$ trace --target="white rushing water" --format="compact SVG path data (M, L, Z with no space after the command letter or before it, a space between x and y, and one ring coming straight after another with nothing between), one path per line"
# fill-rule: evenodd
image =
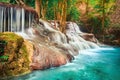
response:
M39 62L37 63L41 64L39 63L42 59L43 61L43 62L47 60L43 58L47 58L47 54L43 53L42 54L38 53L40 52L41 44L42 43L41 38L46 38L47 42L48 40L48 44L51 43L52 45L52 42L54 46L50 47L53 51L57 50L55 48L56 46L59 51L65 50L64 51L63 53L67 55L67 54L71 54L71 56L75 56L79 54L80 51L86 49L99 48L99 47L96 43L89 41L92 39L94 42L95 38L94 36L90 37L90 40L87 40L87 38L92 35L87 34L89 33L84 33L80 30L78 25L76 23L72 22L67 22L66 25L66 32L64 35L63 33L59 31L59 24L57 24L57 29L54 28L54 23L50 24L50 23L44 20L40 19L38 23L37 24L35 20L34 22L34 14L32 14L32 12L27 11L23 8L10 7L8 8L0 6L0 32L6 32L6 31L10 32L14 32L19 35L21 35L24 39L28 39L29 40L33 43L36 50L33 56L35 55L36 60L35 62ZM55 61L50 58L50 67L53 67L52 64ZM38 55L36 57L35 53L36 54ZM49 45L48 46L49 48ZM66 60L67 62L67 59Z
M72 22L67 22L66 25L67 23L66 29L66 33L64 34L59 31L58 32L59 28L59 24L55 23L53 23L51 24L46 21L45 21L41 19L39 21L39 26L38 23L34 23L34 25L33 26L34 16L33 18L34 14L33 15L31 11L27 11L23 8L19 7L6 7L0 6L0 31L3 32L8 31L10 32L14 32L22 36L23 38L28 39L34 40L35 37L40 37L43 36L47 38L50 42L51 43L56 43L60 49L61 48L62 48L66 50L71 54L73 55L77 55L78 54L80 50L94 48L99 48L97 47L99 46L94 43L90 41L85 39L84 36L85 35L89 35L85 33L84 33L80 30L78 25L76 23ZM55 29L54 28L55 25L57 25L57 27L58 30ZM95 39L93 36L91 39ZM40 35L42 36L38 36L38 34ZM37 36L36 35L37 33Z
M66 35L57 30L56 30L53 28L54 22L53 25L41 19L39 20L40 24L41 25L37 26L37 31L41 34L48 37L49 40L56 43L61 44L65 47L68 48L74 47L72 48L74 49L69 52L75 52L80 50L83 49L93 48L98 47L97 45L89 41L87 41L80 36L84 32L80 31L79 27L76 23L72 22L68 22L67 24ZM0 32L4 32L7 31L12 32L16 32L22 34L21 36L25 37L24 36L24 35L28 37L29 36L34 35L34 28L36 28L36 26L33 27L34 15L31 11L27 11L23 8L19 7L14 7L0 6ZM58 24L55 25L59 26ZM26 32L27 29L27 34ZM31 36L30 38L32 38Z
M31 11L25 11L25 9L20 7L12 7L4 6L0 6L0 32L4 32L8 31L9 32L24 32L25 28L27 28L31 26L32 26L32 22L34 21L34 16L33 18L34 14L31 14Z
M43 36L47 37L47 38L50 42L57 43L58 46L62 48L67 49L69 53L73 55L77 55L78 54L80 50L94 48L98 48L99 46L92 42L88 41L87 41L79 35L81 34L85 34L81 31L80 31L79 27L76 23L72 22L69 22L68 26L67 24L66 35L57 30L56 31L53 27L53 25L52 25L46 21L45 21L41 19L39 21L40 24L34 27L32 27L28 29L27 30L27 31L23 33L18 33L25 38L34 39L34 37L38 37L35 32L39 32L37 33Z
M120 71L120 66L119 62L120 58L120 48L99 48L99 47L96 43L92 42L91 43L91 38L93 41L96 40L93 36L88 40L85 38L92 35L90 34L84 33L80 30L78 25L76 23L72 22L67 22L66 31L66 33L64 34L59 31L59 26L57 23L57 29L58 30L54 29L54 23L51 24L41 19L40 18L39 23L34 23L34 25L33 26L34 16L32 13L32 12L25 11L25 9L24 8L10 7L0 6L0 32L6 32L4 31L14 32L19 35L20 35L24 38L34 42L37 41L36 44L40 46L40 43L39 45L40 40L38 39L45 37L50 43L54 43L58 45L56 46L61 49L63 49L69 52L69 54L73 55L73 56L77 55L73 61L72 62L58 68L50 69L42 71L33 71L32 73L22 76L13 78L10 80L120 80L120 75L119 77ZM47 55L43 53L43 56L38 56L34 58L40 59L37 61L43 60L44 57L47 56ZM98 48L96 49L91 49L93 48ZM84 49L88 49L89 50L84 50ZM54 46L53 49L54 51ZM80 53L79 55L77 54Z
M120 80L120 61L119 63L120 59L120 48L104 47L105 48L91 49L81 51L79 55L75 57L75 61L74 59L71 63L69 63L60 67L49 69L41 71L39 70L40 71L35 71L29 74L23 76L11 78L10 80Z

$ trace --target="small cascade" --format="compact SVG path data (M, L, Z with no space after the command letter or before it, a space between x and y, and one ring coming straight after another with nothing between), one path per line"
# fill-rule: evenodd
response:
M66 36L68 37L69 41L68 43L73 46L77 48L76 49L80 50L85 49L94 48L99 47L94 43L86 40L82 37L80 36L85 34L87 34L82 32L82 30L81 32L77 24L73 22L69 22L67 23ZM93 39L94 39L94 37L90 38ZM88 36L87 38L89 38ZM89 35L89 34L88 33L88 35Z
M72 22L67 22L67 32L70 31L72 33L76 33L79 34L84 32L80 31L79 27L76 23Z
M59 66L65 64L73 59L73 56L78 55L79 51L84 49L97 48L99 47L94 43L92 42L95 42L95 38L92 34L84 33L81 31L80 31L79 27L76 23L72 22L67 22L66 31L66 32L64 35L63 33L59 31L59 24L55 23L50 23L41 19L40 19L38 23L36 20L37 15L35 11L31 9L28 8L15 5L14 6L9 4L1 4L0 2L0 32L7 32L5 31L14 32L20 35L24 38L32 42L34 46L34 50L32 57L32 61L30 67L32 67L32 69L43 69L55 66ZM56 25L58 26L55 26Z
M32 23L35 19L36 12L32 9L30 7L29 9L21 6L13 5L5 3L0 3L0 32L4 32L8 31L9 32L24 32L25 29L30 27L32 24Z
M71 46L73 48L70 52L76 51L74 52L81 50L81 49L85 49L97 47L97 45L96 44L89 41L84 38L88 38L88 34L86 37L86 34L81 31L80 31L79 27L76 23L72 22L67 22L66 33L66 35L57 30L56 30L52 27L56 25L59 26L59 24L55 23L53 23L51 24L41 19L40 18L38 27L33 27L32 29L32 25L35 18L35 14L32 13L32 11L23 7L10 5L11 4L7 4L7 7L6 4L1 3L0 6L0 32L6 32L4 31L14 32L18 32L16 33L21 34L28 37L25 38L32 38L31 35L31 34L35 36L36 35L35 32L36 31L41 35L45 37L50 41L56 43L61 46L62 44L62 47L66 48L70 48L71 50ZM23 33L20 33L21 32Z
M72 22L67 22L66 35L60 32L61 31L53 30L53 29L50 24L42 20L40 20L40 23L44 24L44 26L48 31L49 33L50 31L49 35L46 35L49 37L50 41L57 42L58 45L63 48L68 50L69 53L73 55L77 55L78 54L80 50L94 48L99 48L97 47L99 46L94 43L88 40L88 41L83 38L82 36L86 35L84 36L88 35L88 39L89 37L89 34L85 33L84 33L81 31L80 31L79 27L76 23ZM93 36L89 38L91 39L94 41L95 37ZM54 23L51 24L54 26Z
M45 35L49 37L49 40L54 42L61 43L67 43L67 39L65 35L59 31L55 30L51 24L45 21L40 19L39 21L42 25L40 26L43 26L45 30L44 30L43 34L45 31Z
M77 24L73 22L68 22L67 24L66 35L57 30L56 31L53 27L54 24L52 25L46 21L45 21L41 19L39 21L39 25L37 27L29 28L23 35L23 33L21 34L20 32L19 34L25 38L29 39L33 39L32 38L35 40L34 38L37 37L43 36L46 37L47 40L51 42L49 43L53 43L56 44L58 48L65 50L70 54L72 55L76 55L78 54L80 50L94 48L98 48L99 46L92 42L88 40L85 40L83 36L84 36L84 33L85 35L85 36L87 35L89 39L89 34L85 33L82 32L82 30L81 32ZM94 40L94 37L90 37L90 39ZM35 35L40 35L38 36ZM37 41L35 41L33 41L35 42Z

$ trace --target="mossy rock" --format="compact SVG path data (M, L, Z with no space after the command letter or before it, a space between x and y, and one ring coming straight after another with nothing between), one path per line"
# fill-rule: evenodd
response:
M18 53L20 48L21 47L24 40L23 38L19 36L14 33L8 32L4 32L6 33L0 33L0 40L3 40L7 42L7 47L6 45L4 55L8 55L9 57L9 62L13 60L13 58L15 58L17 54L15 53Z
M8 60L9 61L4 62L0 61L0 77L13 76L25 73L26 72L30 71L29 66L30 60L29 62L28 56L29 58L29 54L27 50L26 46L24 42L24 39L20 36L19 36L12 32L7 32L3 33L0 33L0 40L3 40L7 42L7 46L6 44L4 51L4 57L5 55L9 57Z

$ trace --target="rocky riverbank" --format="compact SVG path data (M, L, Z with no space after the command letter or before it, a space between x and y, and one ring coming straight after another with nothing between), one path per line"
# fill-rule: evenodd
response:
M3 32L5 33L0 33L0 40L2 41L6 41L7 43L4 49L4 53L0 56L4 57L2 56L6 57L6 55L8 59L4 61L3 61L1 57L0 60L1 58L0 65L0 77L3 77L14 76L30 72L31 70L40 69L47 69L45 68L55 67L66 64L69 61L71 61L73 57L69 54L64 51L64 50L56 48L56 44L51 44L53 43L48 44L48 42L46 42L44 38L39 39L41 43L39 43L39 45L33 42L31 42L22 38L22 37L15 34L16 33L7 32Z

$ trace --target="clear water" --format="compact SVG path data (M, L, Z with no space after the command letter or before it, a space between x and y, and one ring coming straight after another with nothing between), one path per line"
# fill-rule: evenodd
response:
M75 60L71 63L69 63L63 66L59 67L46 70L40 71L40 70L32 72L32 73L22 76L13 78L10 80L120 80L120 48L113 48L108 47L104 48L94 49L89 50L81 51L79 55L75 57Z

